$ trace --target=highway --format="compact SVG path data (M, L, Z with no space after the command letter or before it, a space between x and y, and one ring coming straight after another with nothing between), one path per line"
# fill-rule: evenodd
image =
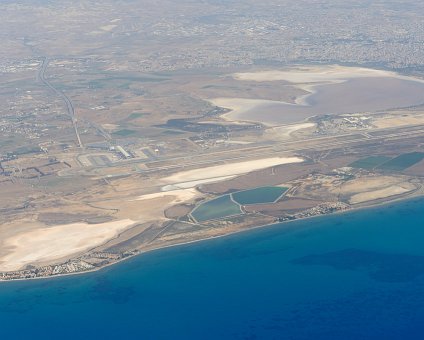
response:
M49 63L49 59L45 57L38 71L37 76L37 80L41 82L45 85L65 102L67 111L70 118L72 122L75 132L79 147L83 148L83 144L80 137L77 126L77 120L75 115L75 111L72 103L70 99L62 92L56 88L45 78L45 74Z

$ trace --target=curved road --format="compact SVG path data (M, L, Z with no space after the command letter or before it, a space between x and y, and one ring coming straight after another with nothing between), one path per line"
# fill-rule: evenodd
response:
M72 103L70 99L62 92L54 87L45 77L45 73L49 63L49 59L45 57L39 69L37 76L37 80L41 82L49 88L58 96L65 102L69 117L70 117L74 128L78 143L78 144L82 149L83 145L78 131L77 125L77 121L75 115L75 111Z

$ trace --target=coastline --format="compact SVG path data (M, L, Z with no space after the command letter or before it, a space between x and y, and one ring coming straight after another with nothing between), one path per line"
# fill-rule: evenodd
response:
M396 197L389 200L378 200L365 204L363 203L347 209L324 214L319 214L312 216L308 216L295 219L263 224L243 229L232 231L221 235L217 235L183 242L156 247L143 251L139 251L131 255L122 258L118 260L89 270L54 275L35 277L11 279L0 279L0 284L11 282L18 282L34 280L46 280L58 278L70 277L74 275L80 275L94 273L119 264L142 255L145 254L170 248L188 245L195 243L207 241L248 232L278 225L288 225L294 222L310 220L321 217L336 216L352 212L352 213L368 209L372 209L399 202L406 202L406 201L424 197L424 193L422 190L418 189L406 196Z
M307 210L298 205L293 207L294 214L287 210L275 210L275 214L246 214L243 218L224 221L212 221L204 225L198 224L205 229L196 229L179 233L168 232L173 223L186 222L177 215L173 218L157 219L157 212L162 213L168 207L197 197L196 193L191 191L199 184L208 184L236 177L264 167L264 160L270 162L265 168L286 163L276 159L288 158L278 156L226 164L227 163L188 170L182 170L174 174L169 174L160 180L161 192L142 195L130 200L130 202L173 196L167 201L157 201L151 206L156 206L155 216L151 217L148 212L137 220L133 221L146 223L146 214L150 218L149 222L159 222L165 237L150 239L144 246L138 245L111 250L105 247L112 238L99 244L91 244L88 251L54 260L59 262L55 263L51 260L51 253L47 252L50 259L43 264L32 259L24 265L6 267L0 273L0 281L12 281L59 277L94 272L141 254L156 250L213 239L278 224L353 211L370 208L424 195L424 189L420 187L413 191L393 193L384 197L375 196L362 201L344 200L346 204L336 198L330 198L321 205L311 206ZM277 103L293 106L312 106L309 100L323 86L347 82L359 78L381 77L394 78L423 83L423 79L413 78L390 72L360 68L346 68L337 66L311 67L317 71L307 74L303 68L286 71L262 71L251 73L232 74L234 79L260 82L276 80L283 80L291 82L291 86L297 87L307 92L296 97L293 103L278 101L242 98L220 98L208 99L213 105L227 107L230 111L218 116L227 121L247 122L252 123L256 120L246 120L232 115L242 115L256 109ZM286 128L287 137L294 131L301 129L307 124L313 124L308 117L299 121L283 124L265 123L260 124L275 130ZM359 76L352 76L354 70L359 70ZM89 240L83 234L81 237L89 244ZM364 137L369 139L373 138L364 132ZM268 76L273 73L275 78L269 80ZM28 255L23 248L21 254ZM204 171L211 173L205 177ZM241 166L241 170L233 169ZM54 241L61 240L58 236ZM254 167L259 163L258 169ZM91 254L95 260L90 259Z

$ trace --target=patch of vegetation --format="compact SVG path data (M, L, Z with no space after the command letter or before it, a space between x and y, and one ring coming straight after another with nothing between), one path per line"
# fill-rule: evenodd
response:
M130 89L131 82L125 82L123 83L118 85L118 88L127 90Z
M130 114L127 119L130 120L131 120L143 117L144 116L149 115L146 113L135 112L131 114Z
M390 160L392 158L385 156L368 156L370 157L363 158L353 162L349 165L349 167L366 169L369 170L373 169L378 166Z
M168 78L155 76L151 75L153 76L132 76L112 77L108 79L110 80L120 80L136 82L157 82L166 81L170 79Z
M413 153L409 153L403 154L388 161L378 166L378 168L384 170L401 171L406 169L414 165L424 159L424 153L418 152L411 152Z
M113 134L118 136L125 137L136 134L136 132L135 130L125 129L120 129L122 130L118 130L114 132L113 133Z
M181 131L170 130L166 130L164 131L160 134L165 135L180 135L185 133Z

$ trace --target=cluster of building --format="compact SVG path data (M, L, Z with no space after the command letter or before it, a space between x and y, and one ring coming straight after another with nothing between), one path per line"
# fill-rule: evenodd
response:
M25 71L33 71L37 70L40 64L40 63L39 59L25 59L17 62L15 61L12 62L7 60L2 63L0 63L0 73L15 73Z
M36 124L32 124L28 122L6 122L3 120L0 124L0 134L7 134L15 136L20 135L24 136L29 139L38 139L42 135L40 132L40 127Z
M338 62L382 66L395 69L409 68L424 65L424 28L417 13L415 17L410 10L406 16L397 7L396 20L390 4L383 6L362 3L323 6L308 5L304 2L296 3L283 3L276 9L275 3L270 3L271 11L266 6L259 8L251 7L252 14L245 8L240 8L240 15L223 11L214 17L204 21L195 16L190 18L176 16L172 19L167 17L150 28L144 33L156 41L178 40L184 38L188 45L192 41L209 41L200 48L192 48L184 43L177 45L169 44L173 52L153 52L143 55L138 65L142 71L172 70L190 68L217 67L226 67L236 65L248 65L264 61L288 63L311 62ZM213 43L219 38L219 48ZM236 9L238 4L232 4Z
M55 265L49 265L40 267L30 266L26 269L16 271L4 272L0 272L0 281L26 279L30 279L46 277L69 274L88 271L96 269L128 257L138 254L138 251L128 251L121 253L95 252L86 254L76 259L70 260L64 263Z
M367 129L372 127L371 122L371 117L363 116L346 116L324 115L326 116L317 117L317 123L316 134L323 135L328 135L330 134L335 135L341 133L345 131L357 129L359 130Z
M32 268L17 271L5 272L0 272L0 280L7 280L26 279L46 277L58 275L63 274L68 274L85 271L92 270L96 267L81 260L78 261L69 261L63 264L57 265L52 265L40 267L30 267Z
M341 202L325 202L315 207L293 214L280 217L279 220L280 222L305 218L321 215L329 214L350 209L350 207L348 204Z

